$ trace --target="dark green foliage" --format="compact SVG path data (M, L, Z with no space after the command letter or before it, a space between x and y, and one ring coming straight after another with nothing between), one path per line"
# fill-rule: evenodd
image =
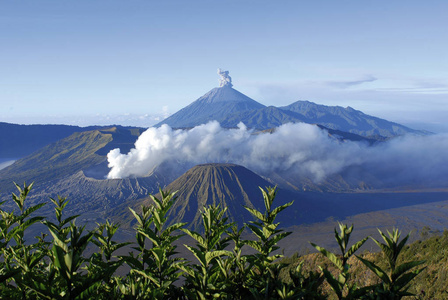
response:
M152 195L151 205L142 207L141 212L131 211L137 223L135 228L136 240L128 254L117 256L116 251L132 243L119 243L113 240L119 226L108 222L98 225L93 231L87 231L84 226L75 225L76 216L64 217L64 210L69 202L66 198L49 199L54 205L56 221L52 222L40 216L32 215L45 204L27 207L26 198L33 186L24 184L23 188L16 184L19 194L13 194L12 199L17 207L17 211L7 212L0 209L0 298L13 299L243 299L326 299L328 295L322 288L325 280L339 299L399 299L403 296L410 295L409 284L424 269L414 269L424 262L410 259L403 263L399 255L410 258L410 253L422 250L405 246L408 236L399 242L400 233L396 229L387 236L380 232L385 243L376 242L384 254L388 268L386 272L383 265L363 257L357 258L379 278L379 284L360 286L354 283L350 259L355 259L354 253L363 245L367 238L357 242L349 247L349 238L354 228L339 223L339 233L335 228L335 234L341 253L337 255L314 244L315 248L328 259L336 269L336 273L327 267L321 267L321 272L305 271L303 261L298 263L299 257L280 260L278 242L287 237L290 232L283 232L275 221L279 213L291 206L292 202L276 207L274 203L276 188L261 189L265 207L263 211L245 207L255 220L239 228L226 217L226 208L215 205L204 207L201 216L202 230L194 231L185 228L186 223L169 223L168 215L176 200L175 193L160 191L160 199ZM183 234L193 238L195 245L184 245L197 259L192 262L178 256L176 242ZM27 228L38 223L44 224L49 232L32 240L26 235ZM117 269L124 267L129 271L123 276L117 276ZM241 238L246 228L253 236L247 240ZM431 249L437 247L431 238L425 242ZM444 234L445 245L448 245L448 234Z
M368 292L368 288L359 288L350 282L350 265L347 263L350 257L365 243L368 238L365 238L355 243L349 249L348 247L350 236L353 230L353 224L350 228L346 224L339 223L339 234L335 227L335 238L341 251L340 257L337 255L313 243L311 243L315 248L331 261L331 262L338 270L338 275L334 276L328 269L320 267L325 278L339 299L357 299L363 296Z
M388 265L389 271L385 271L376 264L365 259L358 257L362 262L380 278L381 283L374 287L375 294L382 299L400 299L405 296L412 296L413 294L408 292L410 282L425 268L415 269L414 268L424 263L424 261L411 261L399 264L398 263L399 256L402 252L404 246L409 237L409 234L399 242L400 234L397 228L391 232L387 231L387 237L382 231L378 230L382 237L385 243L382 243L372 238L373 241L379 246Z
M160 189L161 199L151 196L154 205L143 207L141 215L130 209L137 221L136 233L137 247L133 248L139 253L135 257L133 253L121 258L131 267L129 274L123 279L115 278L120 293L126 298L135 299L147 299L176 298L180 291L174 284L182 274L180 270L185 263L182 259L173 257L176 253L176 246L172 243L182 236L174 233L184 226L184 223L176 223L165 228L167 220L166 216L168 212L175 200L174 193L164 192Z
M222 279L226 276L226 271L223 267L223 263L222 256L230 257L232 253L224 249L229 245L229 237L224 236L227 231L232 225L224 216L226 208L222 209L218 206L211 206L204 208L202 215L204 233L201 235L200 233L186 229L182 230L196 241L196 247L184 245L194 254L199 264L193 264L182 268L185 273L186 283L184 287L184 291L188 299L203 299L218 298L223 299L230 298L231 294L228 294L226 290L226 281Z
M255 221L251 222L247 225L257 239L246 241L248 245L257 251L257 253L248 257L248 261L253 267L251 268L252 276L250 286L250 290L253 296L257 299L271 299L278 291L278 289L282 290L283 286L279 277L279 272L283 266L280 264L274 265L273 262L283 255L272 253L280 248L277 245L279 241L283 239L291 233L289 232L283 232L278 228L279 224L274 222L279 213L293 204L293 201L278 207L272 207L277 190L276 188L268 188L264 190L260 188L264 199L265 211L264 213L248 207L245 208L253 215Z

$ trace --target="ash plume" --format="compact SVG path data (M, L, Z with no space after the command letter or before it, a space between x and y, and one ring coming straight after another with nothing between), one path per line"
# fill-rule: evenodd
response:
M231 77L229 75L229 71L224 71L219 68L217 72L219 76L220 75L219 83L219 87L223 87L226 86L231 87L233 86Z

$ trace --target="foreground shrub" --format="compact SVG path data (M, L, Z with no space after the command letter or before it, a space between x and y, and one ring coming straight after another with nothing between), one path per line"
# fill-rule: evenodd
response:
M284 256L278 253L278 243L290 234L281 230L275 221L281 212L291 206L292 202L274 207L276 188L261 189L264 202L264 211L245 207L255 219L239 228L226 217L227 209L212 205L203 208L202 217L203 230L195 231L186 229L186 223L178 223L168 226L167 214L176 200L175 193L160 191L161 199L151 196L152 205L142 207L141 212L131 211L136 221L135 234L135 243L119 243L113 240L119 226L112 223L99 224L91 232L76 224L76 216L65 217L63 211L69 202L66 198L50 199L54 206L56 221L52 222L41 216L33 216L44 204L27 207L26 198L33 186L24 184L23 188L17 185L18 195L13 194L13 200L18 208L10 213L0 209L0 298L11 299L246 299L324 299L328 296L322 291L322 284L326 280L338 299L398 299L412 294L408 291L409 285L423 269L413 269L424 261L397 262L409 236L399 241L400 233L396 229L387 236L380 232L385 243L375 241L383 253L389 269L385 271L374 262L353 254L367 241L367 237L349 247L349 238L354 228L339 223L339 233L335 228L335 234L341 253L335 254L319 246L311 244L336 267L336 273L323 266L319 272L304 272L302 262L291 269L291 263L277 261ZM379 284L367 286L359 286L353 283L351 269L348 261L355 257L379 277ZM184 235L191 237L195 244L184 246L196 257L194 262L178 256L176 242ZM32 241L24 239L30 227L43 223L50 234L43 234ZM126 246L132 246L132 250L126 255L119 256L114 253ZM118 276L115 271L122 267L129 270L125 276ZM246 240L241 237L245 231L252 234L252 238ZM94 248L93 253L88 255L87 248ZM288 280L283 274L288 272Z

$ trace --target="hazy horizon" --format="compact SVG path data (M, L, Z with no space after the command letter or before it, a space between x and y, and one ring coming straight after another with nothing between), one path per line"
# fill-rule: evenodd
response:
M235 89L265 105L284 106L299 100L306 100L329 106L350 106L367 114L415 128L438 132L448 132L446 117L448 113L448 41L446 37L448 2L439 0L428 3L419 1L369 2L310 2L284 1L277 3L266 1L249 2L231 1L222 2L198 1L143 2L97 1L58 2L44 0L35 2L0 2L0 40L2 44L0 62L3 71L0 77L0 122L24 124L110 125L115 124L148 127L189 104L211 89L218 86L217 68L230 71Z

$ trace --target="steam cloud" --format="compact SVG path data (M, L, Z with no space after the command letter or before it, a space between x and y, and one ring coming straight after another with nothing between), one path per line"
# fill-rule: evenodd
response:
M136 142L135 147L127 154L121 154L119 149L111 150L107 157L111 169L107 178L121 178L147 175L163 162L175 162L183 172L195 165L205 163L233 163L245 166L263 176L268 176L275 172L279 174L286 173L310 179L317 183L334 174L342 172L351 167L361 167L377 178L387 182L403 184L426 183L448 183L448 157L446 153L448 146L448 135L416 136L405 136L372 147L362 142L341 141L329 136L327 132L315 126L303 123L281 125L275 132L254 134L241 123L237 129L223 129L218 122L214 121L188 130L174 130L167 125L156 128L150 128L142 134Z
M219 76L220 75L221 78L219 80L219 86L222 87L227 86L231 87L233 86L231 77L229 75L229 71L222 71L219 67L217 72Z

